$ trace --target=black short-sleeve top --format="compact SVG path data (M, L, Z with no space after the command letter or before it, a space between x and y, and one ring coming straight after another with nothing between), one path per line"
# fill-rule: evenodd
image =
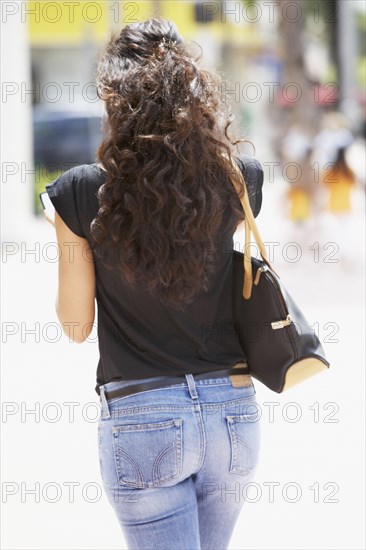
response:
M99 386L118 379L128 380L170 375L180 375L205 372L227 368L246 359L235 330L232 315L232 263L233 235L237 226L227 224L234 229L222 232L220 243L228 253L220 254L221 261L214 276L212 289L201 294L181 312L164 305L158 298L147 292L135 291L124 282L118 270L107 269L98 256L94 254L96 278L97 324L99 355L95 390L99 395ZM80 165L69 169L45 188L57 212L73 233L91 242L90 226L98 211L99 205L97 195L98 189L105 182L106 172L96 163ZM262 199L263 171L258 160L241 155L235 158L245 178L250 202L255 218L261 209Z

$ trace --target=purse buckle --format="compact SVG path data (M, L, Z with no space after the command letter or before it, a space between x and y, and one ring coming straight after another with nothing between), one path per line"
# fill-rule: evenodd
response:
M280 329L281 329L290 324L292 320L291 319L290 315L288 314L286 318L286 319L278 321L271 322L271 326L273 330Z

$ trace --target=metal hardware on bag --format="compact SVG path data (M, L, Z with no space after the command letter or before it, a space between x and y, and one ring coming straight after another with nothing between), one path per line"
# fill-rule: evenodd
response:
M267 265L263 265L265 266L262 266L257 269L256 276L254 281L254 285L258 285L260 279L261 273L268 270L268 266Z
M289 325L291 322L292 321L290 315L288 314L285 320L276 321L271 323L272 329L274 330L284 328L284 327Z

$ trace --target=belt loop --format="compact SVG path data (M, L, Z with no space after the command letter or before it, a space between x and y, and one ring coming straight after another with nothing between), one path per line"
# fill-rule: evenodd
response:
M105 389L103 385L99 387L100 391L101 411L101 418L103 419L107 419L111 418L111 414L110 413L108 403L105 394Z
M192 374L185 374L185 375L188 385L189 392L192 399L198 399L198 396L196 388L195 381Z

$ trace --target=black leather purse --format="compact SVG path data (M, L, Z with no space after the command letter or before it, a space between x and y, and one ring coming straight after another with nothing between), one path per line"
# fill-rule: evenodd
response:
M234 168L245 190L241 200L245 216L245 243L244 254L233 249L233 310L235 327L252 376L277 393L281 393L330 367L321 344L319 340L301 311L285 288L276 272L268 260L265 247L258 231L250 204L244 177L235 162ZM254 237L260 252L262 259L251 257L250 252L251 232ZM238 179L230 176L233 184L240 197Z

